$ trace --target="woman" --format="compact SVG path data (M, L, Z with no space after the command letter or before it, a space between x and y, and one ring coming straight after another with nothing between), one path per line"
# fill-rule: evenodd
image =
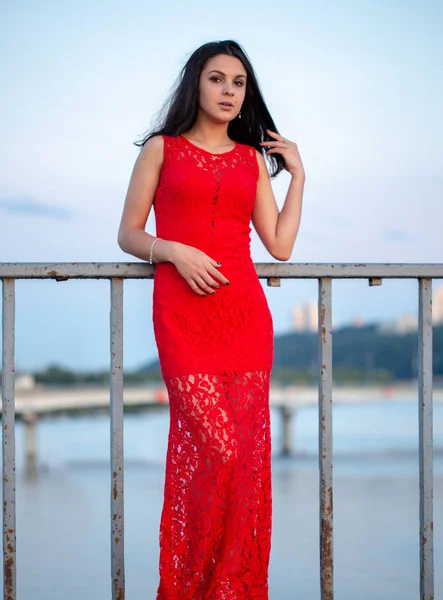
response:
M205 44L196 50L186 63L162 123L138 144L142 147L131 176L118 236L119 246L126 252L157 265L154 278L153 321L162 374L169 393L170 419L163 506L160 527L160 580L156 600L267 600L271 531L271 450L269 408L269 386L273 355L273 327L270 312L250 254L250 221L270 254L278 260L289 260L299 227L305 174L296 144L279 135L262 97L251 63L239 44L230 40ZM280 213L270 185L270 177L263 155L267 156L274 178L284 167L292 176L284 205ZM156 216L156 236L144 231L152 205Z

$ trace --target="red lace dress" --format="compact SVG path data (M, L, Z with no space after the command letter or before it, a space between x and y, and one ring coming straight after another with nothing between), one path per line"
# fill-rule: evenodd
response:
M183 137L164 136L164 158L154 202L157 233L159 237L197 247L222 264L220 270L230 282L229 286L221 285L214 295L198 296L170 262L156 265L153 299L153 323L162 374L169 393L170 417L163 506L160 527L160 580L156 600L267 600L271 533L271 452L269 398L270 373L273 360L273 325L269 308L250 255L250 221L256 193L258 166L255 149L238 143L231 151L216 155L199 148Z

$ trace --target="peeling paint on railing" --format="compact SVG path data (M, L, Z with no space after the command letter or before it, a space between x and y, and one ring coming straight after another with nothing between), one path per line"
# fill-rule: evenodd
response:
M321 600L333 600L333 522L332 391L332 280L348 278L367 279L370 286L381 285L384 278L418 279L419 297L419 439L420 461L419 489L420 501L419 528L420 563L420 600L434 600L433 483L433 457L432 410L433 404L432 371L432 279L443 278L443 264L395 264L373 263L363 264L307 263L301 264L279 263L256 263L257 275L273 287L283 286L281 280L303 278L318 279L319 355L319 387L318 391L319 423L320 577ZM16 531L15 448L15 372L14 361L15 279L54 279L59 282L75 279L109 279L111 283L110 304L110 392L111 462L110 485L111 519L111 575L113 600L125 600L124 531L123 392L123 287L125 279L153 279L156 267L140 261L139 263L0 263L0 277L3 283L2 329L3 341L2 373L3 469L3 530L4 600L16 600Z

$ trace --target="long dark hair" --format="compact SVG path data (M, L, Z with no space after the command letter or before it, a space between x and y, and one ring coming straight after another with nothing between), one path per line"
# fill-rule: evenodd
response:
M252 146L262 153L271 165L270 176L275 177L284 168L285 162L283 156L277 153L266 155L265 148L260 146L260 142L273 140L265 129L279 133L277 129L262 96L257 79L250 61L242 47L236 42L232 40L205 43L194 51L184 66L172 92L160 112L154 130L150 131L141 141L133 143L141 148L152 136L159 135L177 136L187 131L194 125L198 112L199 81L202 70L209 59L220 54L236 57L241 61L247 73L247 79L245 96L241 111L241 119L235 118L228 124L228 134L230 138L238 142Z

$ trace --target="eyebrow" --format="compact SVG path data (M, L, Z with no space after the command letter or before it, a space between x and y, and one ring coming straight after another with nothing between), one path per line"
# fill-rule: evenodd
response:
M210 71L209 72L208 74L215 72L219 73L224 76L226 75L226 74L219 70L215 69ZM242 74L239 74L235 76L235 78L239 78L241 77L246 79L246 76Z

